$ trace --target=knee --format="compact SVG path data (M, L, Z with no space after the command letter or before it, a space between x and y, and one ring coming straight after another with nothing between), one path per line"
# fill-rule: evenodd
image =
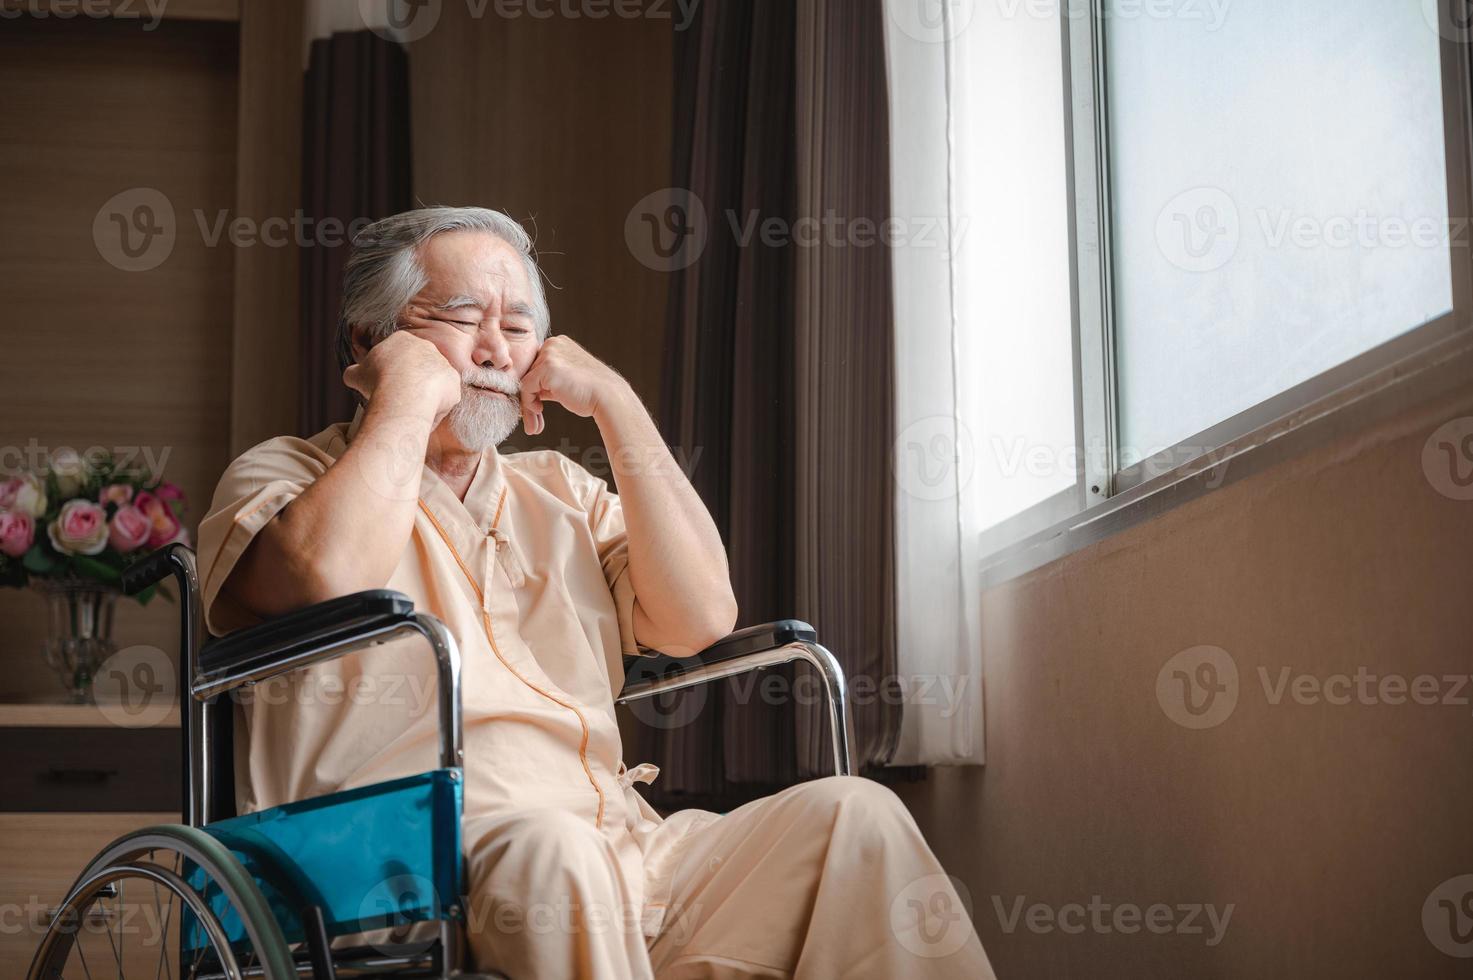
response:
M565 811L548 809L523 812L498 821L493 831L482 834L479 839L467 841L468 863L485 878L513 877L523 888L529 883L558 881L570 875L585 880L612 877L614 857L604 836L591 824ZM474 835L476 828L467 827L467 837Z
M869 822L884 825L894 821L913 824L911 816L898 796L887 787L873 780L857 776L830 776L809 781L794 787L793 791L804 803L836 818L851 814Z

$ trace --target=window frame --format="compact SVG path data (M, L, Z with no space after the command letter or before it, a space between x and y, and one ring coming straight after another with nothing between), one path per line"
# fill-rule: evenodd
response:
M1473 232L1465 229L1450 249L1453 310L1251 407L1144 460L1120 465L1113 283L1110 148L1104 0L1062 0L1060 9L1071 251L1076 443L1080 450L1076 485L983 532L980 550L984 586L992 586L1153 517L1185 501L1377 421L1457 383L1457 371L1473 350ZM1473 215L1473 33L1463 40L1439 32L1449 215L1455 223ZM1456 0L1438 0L1442 23L1449 23Z

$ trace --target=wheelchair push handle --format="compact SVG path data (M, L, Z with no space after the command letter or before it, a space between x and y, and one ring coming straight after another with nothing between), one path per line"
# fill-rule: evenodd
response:
M178 576L188 572L183 555L190 552L185 545L175 543L161 548L128 565L122 572L122 586L125 594L133 595L171 575Z

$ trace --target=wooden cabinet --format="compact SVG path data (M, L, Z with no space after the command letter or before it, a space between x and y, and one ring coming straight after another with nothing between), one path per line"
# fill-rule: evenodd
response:
M139 827L180 821L181 749L177 715L164 724L144 729L118 728L94 707L63 705L0 705L0 742L4 747L4 765L0 767L0 978L24 977L51 911L88 862L113 839Z

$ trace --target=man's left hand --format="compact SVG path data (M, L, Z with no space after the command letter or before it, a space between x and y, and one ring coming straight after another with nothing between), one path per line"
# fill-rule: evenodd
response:
M592 417L616 392L627 387L626 379L567 336L556 335L544 341L533 363L521 380L521 404L524 428L528 435L539 435L545 428L544 401L556 402L580 417Z

